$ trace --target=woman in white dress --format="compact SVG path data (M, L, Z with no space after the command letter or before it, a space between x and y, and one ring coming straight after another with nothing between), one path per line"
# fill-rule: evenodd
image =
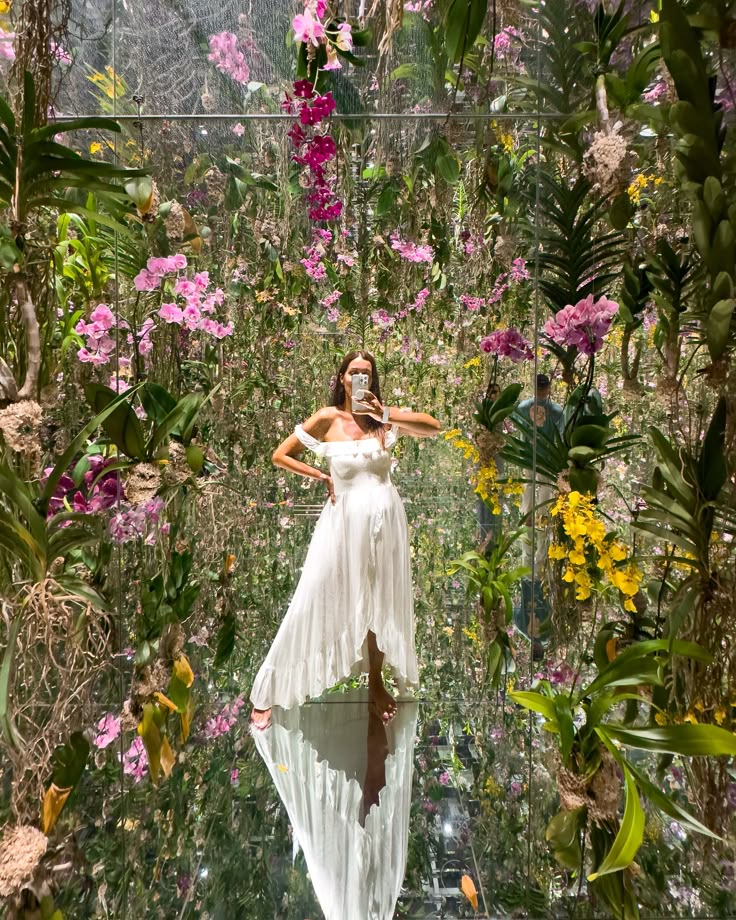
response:
M318 410L278 447L271 458L276 466L325 482L329 497L316 525L300 579L287 612L251 691L253 725L262 729L269 724L271 706L290 708L314 697L351 675L368 672L370 701L381 719L387 722L396 712L396 703L382 682L382 666L389 666L401 692L419 684L414 637L413 598L407 524L402 502L390 478L391 457L389 452L399 436L428 437L438 433L441 425L430 415L383 406L374 356L362 351L348 353L337 372L330 406ZM352 375L367 374L369 385L359 406L353 408ZM329 460L329 474L298 459L305 448Z

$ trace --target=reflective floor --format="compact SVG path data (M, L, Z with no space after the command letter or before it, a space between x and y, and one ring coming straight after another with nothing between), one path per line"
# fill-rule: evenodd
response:
M191 770L175 771L154 799L132 773L126 775L122 801L107 805L110 833L119 837L119 863L106 845L106 858L92 870L106 877L96 896L109 894L110 916L204 918L277 918L344 920L403 917L603 917L611 913L589 901L584 881L555 863L544 840L544 828L560 806L551 773L554 763L535 727L501 696L497 702L401 700L396 717L386 726L371 712L365 687L332 692L323 699L288 711L275 709L268 729L250 732L247 707L235 711L234 725L192 755ZM650 878L660 864L664 890L642 890L641 917L732 916L704 912L692 883L698 857L684 834L653 819L638 860ZM90 846L98 834L90 827Z

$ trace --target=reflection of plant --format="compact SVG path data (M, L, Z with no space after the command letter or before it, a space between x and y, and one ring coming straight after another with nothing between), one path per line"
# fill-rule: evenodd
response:
M576 869L585 864L583 843L586 833L590 839L592 872L587 876L593 892L600 896L619 917L634 918L638 915L631 865L643 840L645 819L639 795L647 797L651 803L690 831L715 836L658 788L619 751L620 746L664 753L678 753L688 756L736 755L736 739L733 734L715 726L686 724L661 727L641 727L609 721L609 713L620 703L631 699L648 702L639 689L629 693L625 688L662 687L670 652L705 662L710 656L694 644L680 641L656 640L637 643L623 651L587 685L572 691L555 689L548 681L541 681L537 690L511 692L511 697L519 704L543 716L545 729L557 737L561 765L558 782L563 809L550 822L546 835L556 857L563 866ZM618 822L618 802L620 783L615 768L622 770L627 799L622 820Z
M512 546L518 541L522 531L515 531L494 541L485 556L472 550L451 562L448 574L453 575L462 569L468 576L467 594L478 598L483 624L483 637L486 644L486 674L491 686L498 686L505 670L513 659L513 650L507 630L513 615L511 591L516 583L530 571L525 567L518 567L504 572L504 566Z
M176 401L163 386L153 383L146 383L140 390L140 398L149 420L147 436L130 400L124 395L121 399L111 388L98 384L88 384L86 388L87 399L95 410L105 410L115 404L115 409L105 417L101 424L106 433L119 450L134 461L149 463L158 457L170 438L178 439L187 449L187 460L195 473L200 471L204 459L201 450L191 443L198 417L204 406L216 391L217 386L207 395L196 393L187 394ZM129 391L132 398L137 393L138 389Z
M660 33L662 54L676 87L679 100L670 107L670 122L678 138L675 155L687 180L687 189L694 201L692 231L695 244L710 275L711 287L706 296L692 312L700 325L703 338L714 361L720 358L733 343L734 323L736 312L734 255L736 251L736 223L727 188L722 184L723 174L721 155L726 132L723 126L723 112L714 102L715 81L711 77L697 36L681 6L674 0L663 0Z
M190 615L202 587L191 578L192 556L190 552L179 553L174 551L171 557L169 570L166 575L160 572L148 582L142 592L141 601L141 611L136 623L136 632L139 644L136 654L136 662L142 665L149 662L153 653L158 647L158 642L166 625L170 623L179 623Z

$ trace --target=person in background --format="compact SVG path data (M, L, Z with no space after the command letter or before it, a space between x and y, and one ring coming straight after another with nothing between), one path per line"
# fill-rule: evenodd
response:
M517 621L518 628L532 639L532 652L535 659L543 658L543 648L538 638L539 628L548 615L548 605L541 589L542 575L546 568L549 539L548 507L556 492L554 487L545 482L527 482L522 498L521 509L522 520L528 528L527 533L522 542L522 565L531 568L534 561L534 579L529 577L522 579L522 602ZM548 375L541 373L536 376L534 397L520 402L514 414L519 418L534 424L543 435L552 440L556 431L561 437L564 432L564 412L562 407L551 399L551 382ZM529 441L531 437L523 430L522 437Z

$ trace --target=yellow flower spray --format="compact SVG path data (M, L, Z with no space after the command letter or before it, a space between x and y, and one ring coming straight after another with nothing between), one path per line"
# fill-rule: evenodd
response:
M562 578L566 583L576 584L576 600L585 600L591 596L593 583L589 570L591 558L609 584L619 590L624 598L624 609L635 613L633 597L638 593L643 574L629 557L626 546L607 531L603 522L597 517L591 496L572 491L566 494L561 494L549 513L561 520L563 532L568 539L564 544L557 539L548 549L550 559L566 561Z

